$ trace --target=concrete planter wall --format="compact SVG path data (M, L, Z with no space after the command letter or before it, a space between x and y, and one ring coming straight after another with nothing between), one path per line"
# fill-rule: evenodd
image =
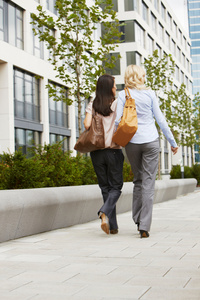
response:
M102 204L102 197L98 185L90 185L86 186L81 186L50 188L19 190L0 190L0 242L18 238L43 232L87 222L97 218L97 212ZM193 192L197 183L196 179L179 179L175 180L156 181L155 196L154 202L156 203L173 199L180 195ZM132 202L133 183L124 183L122 194L117 204L117 212L122 213L131 210Z

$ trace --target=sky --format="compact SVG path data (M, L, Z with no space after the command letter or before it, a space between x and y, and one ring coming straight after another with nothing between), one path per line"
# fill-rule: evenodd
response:
M187 5L187 0L166 0L176 16L183 27L187 32L188 34L188 22Z

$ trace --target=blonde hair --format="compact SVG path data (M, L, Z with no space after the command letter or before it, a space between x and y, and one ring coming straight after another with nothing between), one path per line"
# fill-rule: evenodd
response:
M145 71L142 67L135 65L130 65L126 67L124 79L125 83L125 87L132 88L140 90L148 89L149 88L145 86L144 81Z

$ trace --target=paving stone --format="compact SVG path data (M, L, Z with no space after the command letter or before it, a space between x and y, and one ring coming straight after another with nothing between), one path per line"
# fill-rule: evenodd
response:
M0 244L0 295L0 299L5 300L107 300L136 300L140 299L179 300L200 300L200 190L187 195L179 197L175 200L154 204L152 228L148 239L140 239L137 229L132 220L131 212L118 215L119 235L106 235L100 228L100 219L87 223L18 239Z

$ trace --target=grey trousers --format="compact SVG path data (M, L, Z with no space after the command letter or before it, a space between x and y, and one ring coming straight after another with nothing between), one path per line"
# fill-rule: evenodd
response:
M134 222L139 225L139 230L149 231L150 229L152 218L153 203L154 197L155 183L158 165L159 149L159 141L157 138L155 141L147 143L142 144L138 144L128 143L125 148L128 159L129 159L134 176L133 182L134 184L133 194L132 215Z

